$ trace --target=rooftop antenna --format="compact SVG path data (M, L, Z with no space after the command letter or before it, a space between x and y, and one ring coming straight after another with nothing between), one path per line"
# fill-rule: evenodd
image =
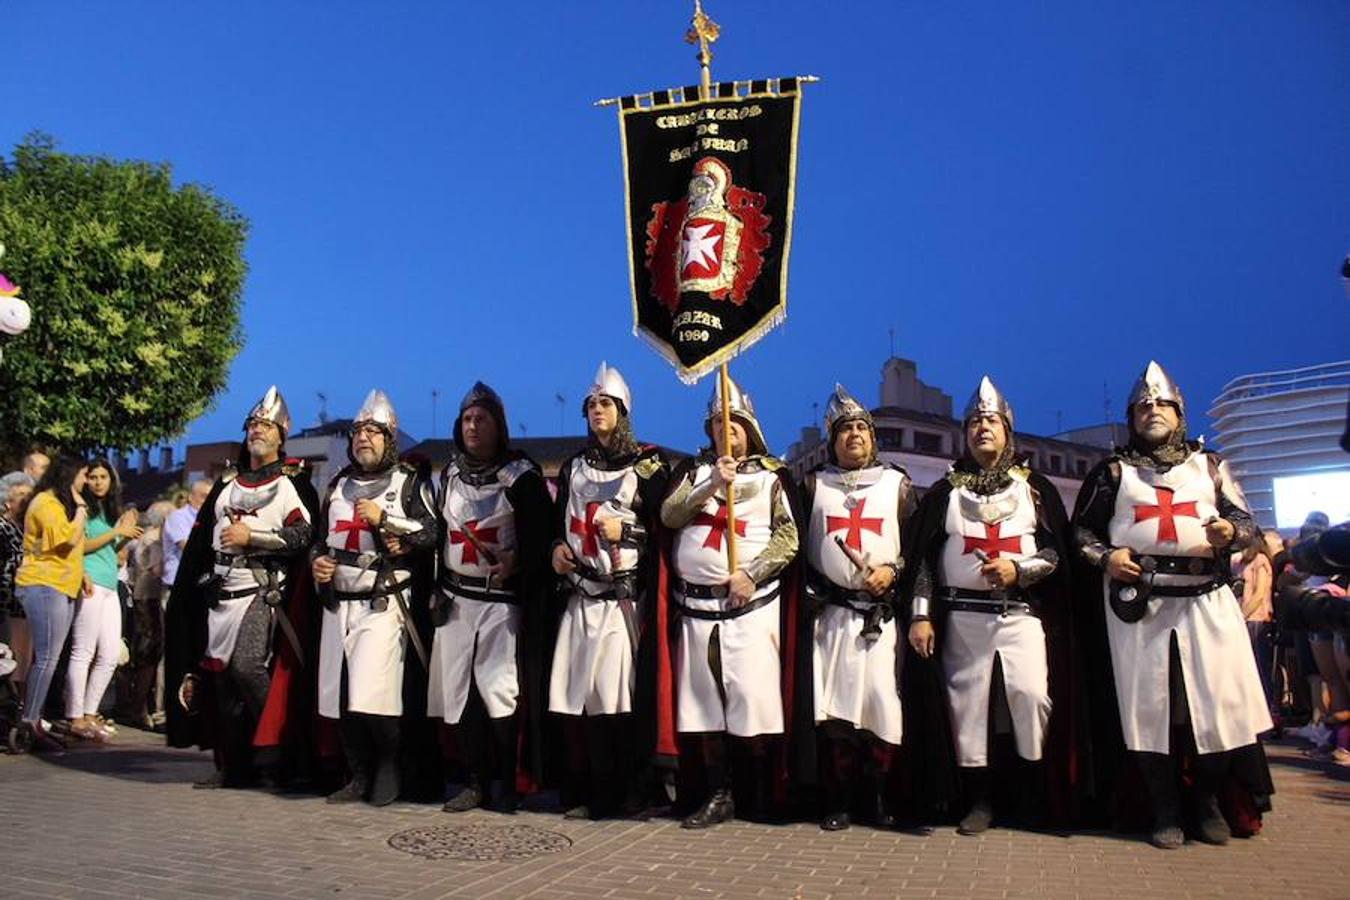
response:
M435 438L437 433L437 415L438 399L440 393L438 389L434 388L430 390L432 405L432 413L431 438Z
M560 392L555 392L555 400L559 405L559 428L558 433L560 437L563 433L564 427L564 417L566 405L566 397Z
M890 347L889 358L894 358L895 356L894 341L895 331L894 327L889 327L888 331L890 342Z
M1109 392L1108 382L1103 379L1103 401L1104 423L1108 424L1112 422L1111 411L1111 404Z
M327 406L328 398L324 392L316 392L318 398L320 403L320 408L318 414L319 424L326 425L329 421L329 416L327 410Z
M518 423L518 429L520 430L522 437L528 437L528 430L526 425L523 421Z

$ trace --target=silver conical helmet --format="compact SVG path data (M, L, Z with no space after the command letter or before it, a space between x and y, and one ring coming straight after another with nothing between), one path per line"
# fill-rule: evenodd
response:
M387 395L379 389L372 389L355 415L353 421L353 430L365 424L374 424L384 429L390 437L398 435L398 419L396 411Z
M1010 431L1014 428L1014 416L1011 406L989 377L985 374L967 404L963 416L963 422L967 422L976 415L997 414L1005 420Z
M1181 415L1185 415L1185 403L1180 389L1164 368L1152 359L1141 374L1131 390L1127 406L1127 412L1137 403L1143 400L1165 401L1175 403Z
M608 396L621 404L624 414L631 416L632 410L631 392L619 370L602 361L591 384L582 400L582 416L586 416L586 406L591 397L599 395Z
M870 412L860 403L840 384L836 383L835 389L827 401L824 422L827 434L833 435L834 428L838 424L848 420L859 419L865 420L870 427L873 423Z
M747 433L748 454L768 455L767 443L756 417L751 399L748 393L744 392L736 382L728 376L729 413L731 417L742 424ZM711 438L714 428L721 428L722 405L721 400L722 375L720 369L709 401L705 423L705 431Z
M248 423L253 420L260 420L272 423L278 428L283 441L290 432L291 424L291 418L288 407L283 396L276 386L272 385L250 411L244 422L244 430L248 429Z

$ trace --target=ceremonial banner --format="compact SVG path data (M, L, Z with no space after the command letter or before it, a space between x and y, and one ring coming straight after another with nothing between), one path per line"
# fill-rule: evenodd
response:
M793 209L800 96L799 78L713 84L709 100L699 100L699 88L691 87L622 98L619 107L625 174L630 273L635 332L650 341L676 368L680 379L691 383L752 344L786 317L787 279Z

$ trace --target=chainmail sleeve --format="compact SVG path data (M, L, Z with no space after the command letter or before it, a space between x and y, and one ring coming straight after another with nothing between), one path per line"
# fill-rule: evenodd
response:
M797 528L783 490L782 482L774 481L772 498L772 532L765 549L753 560L742 566L748 577L758 585L775 577L790 563L797 553L799 542Z
M1228 549L1241 550L1257 541L1257 528L1242 490L1232 475L1227 462L1216 455L1209 454L1210 465L1216 488L1216 507L1220 516L1234 526L1234 535Z
M1085 480L1080 488L1072 521L1074 530L1073 542L1085 560L1094 567L1103 568L1112 548L1109 543L1109 523L1114 510L1115 500L1119 485L1119 476L1110 459L1098 464Z
M674 488L661 504L660 519L667 528L674 530L682 528L691 521L714 494L715 490L711 476L696 485L693 480L698 470L696 465L689 465L683 473L678 472L671 478L677 482Z

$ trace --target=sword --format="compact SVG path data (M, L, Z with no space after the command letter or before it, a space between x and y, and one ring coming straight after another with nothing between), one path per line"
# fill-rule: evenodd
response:
M305 665L304 654L295 630L286 613L278 605L273 608L273 618L280 626L297 659L301 666Z
M839 536L835 534L834 541L839 548L860 573L865 575L871 568L865 559L859 552L848 546L846 542Z
M1001 603L1001 615L1006 615L1008 608L1007 591L1001 586L991 586L990 596ZM973 553L982 564L988 564L993 561L989 554L983 549L978 547L974 549Z
M403 615L403 624L415 652L426 671L430 670L428 653L417 630L409 609L403 597L403 593L401 589L394 593L395 599Z
M475 549L492 565L496 565L500 562L497 554L488 548L478 537L474 530L467 525L462 529L466 538Z
M281 590L277 573L269 571L259 566L250 566L250 570L259 586L259 592L263 602L271 608L273 622L279 625L297 659L301 666L305 666L305 656L295 629L282 605Z
M410 610L403 596L403 589L401 588L392 593L402 614L403 626L425 671L430 671L428 654L414 623ZM380 563L372 589L372 597L378 597L388 576L388 558L377 550L371 552L372 559L364 565L358 577L364 574L377 559Z

